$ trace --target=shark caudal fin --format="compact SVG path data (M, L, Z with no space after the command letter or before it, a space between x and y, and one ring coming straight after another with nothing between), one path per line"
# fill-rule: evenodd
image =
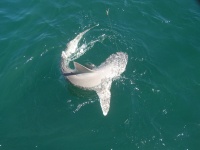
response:
M79 73L90 73L94 71L76 62L74 62L74 66L76 71Z

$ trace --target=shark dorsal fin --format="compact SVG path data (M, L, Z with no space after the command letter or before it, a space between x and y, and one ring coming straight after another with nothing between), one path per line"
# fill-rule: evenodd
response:
M77 72L80 73L87 73L94 72L92 70L76 62L74 62L74 66Z

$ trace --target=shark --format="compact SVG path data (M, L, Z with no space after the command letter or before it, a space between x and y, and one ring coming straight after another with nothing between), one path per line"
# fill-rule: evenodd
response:
M91 29L99 25L96 25L80 33L72 40L68 43L66 48L63 52L62 50L61 59L61 69L63 74L66 79L74 85L81 88L88 90L92 90L96 92L99 98L101 108L104 116L108 114L110 107L111 92L110 91L112 83L118 77L125 71L128 59L128 55L126 53L122 52L117 52L113 54L112 54L102 63L99 66L87 67L74 61L71 57L73 55L77 52L79 42L86 33ZM72 60L73 62L74 68L70 68L69 64Z

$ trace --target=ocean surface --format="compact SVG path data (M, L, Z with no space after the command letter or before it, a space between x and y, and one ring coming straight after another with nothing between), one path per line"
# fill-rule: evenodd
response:
M92 1L86 0L75 1L71 0L0 0L0 150L110 150L200 150L200 2L193 0L172 0L168 1L154 0L126 0L118 1L96 0ZM83 31L97 24L100 25L87 32L79 44L87 45L93 41L97 41L76 61L82 64L90 62L98 66L112 54L120 51L128 54L128 62L125 72L112 83L111 90L111 103L108 115L104 116L102 112L97 94L92 91L83 90L72 85L63 77L60 66L62 51L66 49L66 44Z

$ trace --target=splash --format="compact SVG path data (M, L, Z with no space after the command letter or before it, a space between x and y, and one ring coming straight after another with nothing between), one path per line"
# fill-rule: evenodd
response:
M95 43L99 42L103 42L105 39L106 38L104 34L101 35L95 40L90 41L89 43L85 43L81 45L82 46L76 48L76 50L71 53L68 58L68 61L73 61L79 58L83 55L88 51L93 48L94 44L95 46Z
M94 44L92 44L96 42L95 41L91 41L91 42L87 44L83 44L79 49L78 45L79 47L79 43L83 36L85 34L91 29L97 26L99 26L99 24L96 25L80 33L72 40L67 44L67 48L62 53L62 57L64 57L66 62L65 62L67 66L69 62L79 58L81 56L88 50L93 47ZM98 39L97 40L98 42Z

